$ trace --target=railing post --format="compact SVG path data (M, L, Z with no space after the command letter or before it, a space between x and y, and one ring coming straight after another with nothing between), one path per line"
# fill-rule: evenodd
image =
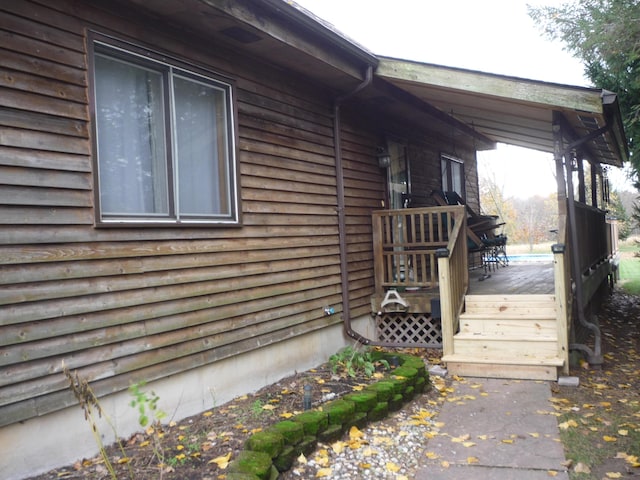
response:
M563 374L569 375L569 348L568 341L570 296L569 291L571 287L569 279L567 267L565 264L565 250L566 248L564 244L555 244L551 247L554 258L554 278L556 305L557 352L559 358L564 359L563 368Z
M446 248L441 248L436 250L436 256L438 259L438 263L440 294L441 322L442 334L443 356L454 354L453 336L454 336L454 314L451 284L452 279L451 275L449 257L450 251Z

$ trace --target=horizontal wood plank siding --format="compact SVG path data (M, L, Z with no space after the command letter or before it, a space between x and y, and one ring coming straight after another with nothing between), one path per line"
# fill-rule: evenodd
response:
M254 62L242 62L222 50L218 58L158 30L144 29L122 18L105 15L79 2L20 1L0 6L0 39L0 224L0 393L0 424L12 423L59 409L74 403L61 370L63 363L89 379L99 396L127 388L131 382L162 378L340 322L341 299L332 108L332 96ZM220 71L236 80L239 165L243 221L242 228L123 228L99 229L94 227L92 158L86 58L86 28L121 32L146 39L178 56ZM327 317L322 308L332 304L338 313Z

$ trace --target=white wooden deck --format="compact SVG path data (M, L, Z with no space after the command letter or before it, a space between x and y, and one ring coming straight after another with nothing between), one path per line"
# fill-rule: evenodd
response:
M469 286L469 294L477 295L500 294L554 294L553 262L544 263L513 263L506 267L499 266L487 273L491 276L481 281L480 280L484 272L481 268L470 271Z

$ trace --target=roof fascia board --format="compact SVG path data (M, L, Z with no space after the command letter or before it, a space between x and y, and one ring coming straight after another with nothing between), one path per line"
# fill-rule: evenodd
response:
M486 96L500 97L514 101L544 105L556 108L564 108L598 114L603 113L601 90L569 86L467 70L441 66L385 57L380 57L380 62L375 75L409 82L453 90L460 90Z
M222 12L252 27L282 43L290 46L342 71L354 79L362 80L366 67L371 66L375 68L378 62L377 57L318 22L301 11L281 0L265 0L253 4L244 0L198 0L206 5ZM340 49L342 55L338 55L333 51L292 29L290 25L297 25L303 28L307 32L325 40L327 44ZM264 12L270 13L269 17L265 17ZM254 5L260 5L258 10Z

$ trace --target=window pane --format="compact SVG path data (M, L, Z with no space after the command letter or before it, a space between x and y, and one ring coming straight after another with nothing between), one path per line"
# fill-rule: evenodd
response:
M228 157L226 107L226 92L219 88L179 76L174 76L175 126L177 150L178 210L181 215L230 215Z
M452 161L451 164L452 186L454 191L458 193L461 197L464 195L463 187L463 183L462 164L454 161Z
M95 62L97 131L98 135L98 154L101 210L106 214L168 214L168 202L162 80L162 74L112 58L96 55Z

